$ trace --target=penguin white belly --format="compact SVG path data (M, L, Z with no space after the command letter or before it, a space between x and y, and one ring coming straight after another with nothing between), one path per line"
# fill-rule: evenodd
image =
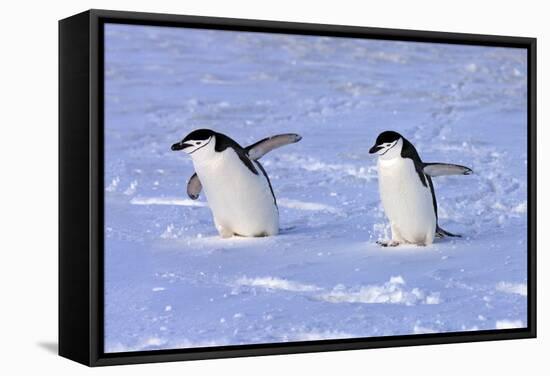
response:
M222 236L229 236L233 234L250 237L255 236L268 236L277 234L279 227L278 211L267 180L255 161L251 162L255 165L258 174L256 175L244 165L234 150L228 148L205 163L195 163L195 170L201 181L208 203L213 215L216 227Z
M379 159L378 166L379 186L381 198L385 213L390 221L392 229L392 240L416 244L431 244L435 235L436 225L436 220L430 188L423 185L415 169L413 161L407 158L394 158L387 160Z

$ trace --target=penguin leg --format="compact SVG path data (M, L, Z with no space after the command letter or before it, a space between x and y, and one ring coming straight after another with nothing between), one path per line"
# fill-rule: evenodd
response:
M224 238L228 238L233 236L234 235L233 231L230 230L218 223L216 219L214 217L214 220L215 226L219 233L220 237Z
M398 229L393 223L390 223L392 236L392 239L388 241L377 241L377 245L378 244L384 247L394 247L399 245L405 242L406 241L402 238Z
M425 239L424 245L428 246L432 245L434 240L435 234L435 230L428 232Z
M396 246L406 242L406 241L402 236L398 227L392 222L390 225L391 228L392 238L390 246Z
M220 226L218 227L217 227L220 237L225 238L229 238L233 236L234 234L233 232L221 226Z
M436 235L435 226L430 228L429 228L425 235L423 240L415 243L418 246L429 246L433 244L434 239Z

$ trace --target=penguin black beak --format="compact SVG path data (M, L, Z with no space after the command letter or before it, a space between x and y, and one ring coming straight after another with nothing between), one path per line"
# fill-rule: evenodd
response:
M370 148L369 153L370 154L374 154L378 152L378 151L382 149L383 148L377 145L374 145L374 146Z
M171 150L173 151L177 151L182 150L193 145L185 143L182 141L183 142L176 143L171 146Z

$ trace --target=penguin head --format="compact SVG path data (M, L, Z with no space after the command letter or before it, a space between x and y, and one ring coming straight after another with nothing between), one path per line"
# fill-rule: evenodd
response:
M191 132L181 141L172 145L170 150L177 151L182 150L194 158L207 157L209 154L214 152L215 140L216 134L213 130L207 129L199 129Z
M379 157L386 159L390 159L400 155L403 144L403 137L399 133L392 131L386 131L379 134L374 145L370 148L369 153L372 154L378 154Z

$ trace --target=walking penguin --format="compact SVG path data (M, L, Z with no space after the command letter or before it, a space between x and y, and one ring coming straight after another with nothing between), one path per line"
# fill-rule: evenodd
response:
M385 213L390 222L391 232L391 240L377 242L383 246L395 246L405 243L421 245L429 245L433 243L434 237L442 237L446 236L455 237L460 237L444 230L438 225L437 204L432 177L447 175L468 175L473 172L470 168L459 165L443 163L424 163L412 143L395 131L385 131L378 136L369 153L378 155L378 176L380 196Z
M199 129L190 133L180 142L173 144L171 148L174 151L184 151L191 156L195 170L187 185L187 192L190 198L196 200L203 189L213 216L215 226L222 238L234 236L255 237L276 235L279 230L279 217L276 199L268 176L265 170L258 160L267 153L276 148L299 141L301 136L294 134L283 134L263 139L245 148L241 147L236 141L225 135L209 129Z

